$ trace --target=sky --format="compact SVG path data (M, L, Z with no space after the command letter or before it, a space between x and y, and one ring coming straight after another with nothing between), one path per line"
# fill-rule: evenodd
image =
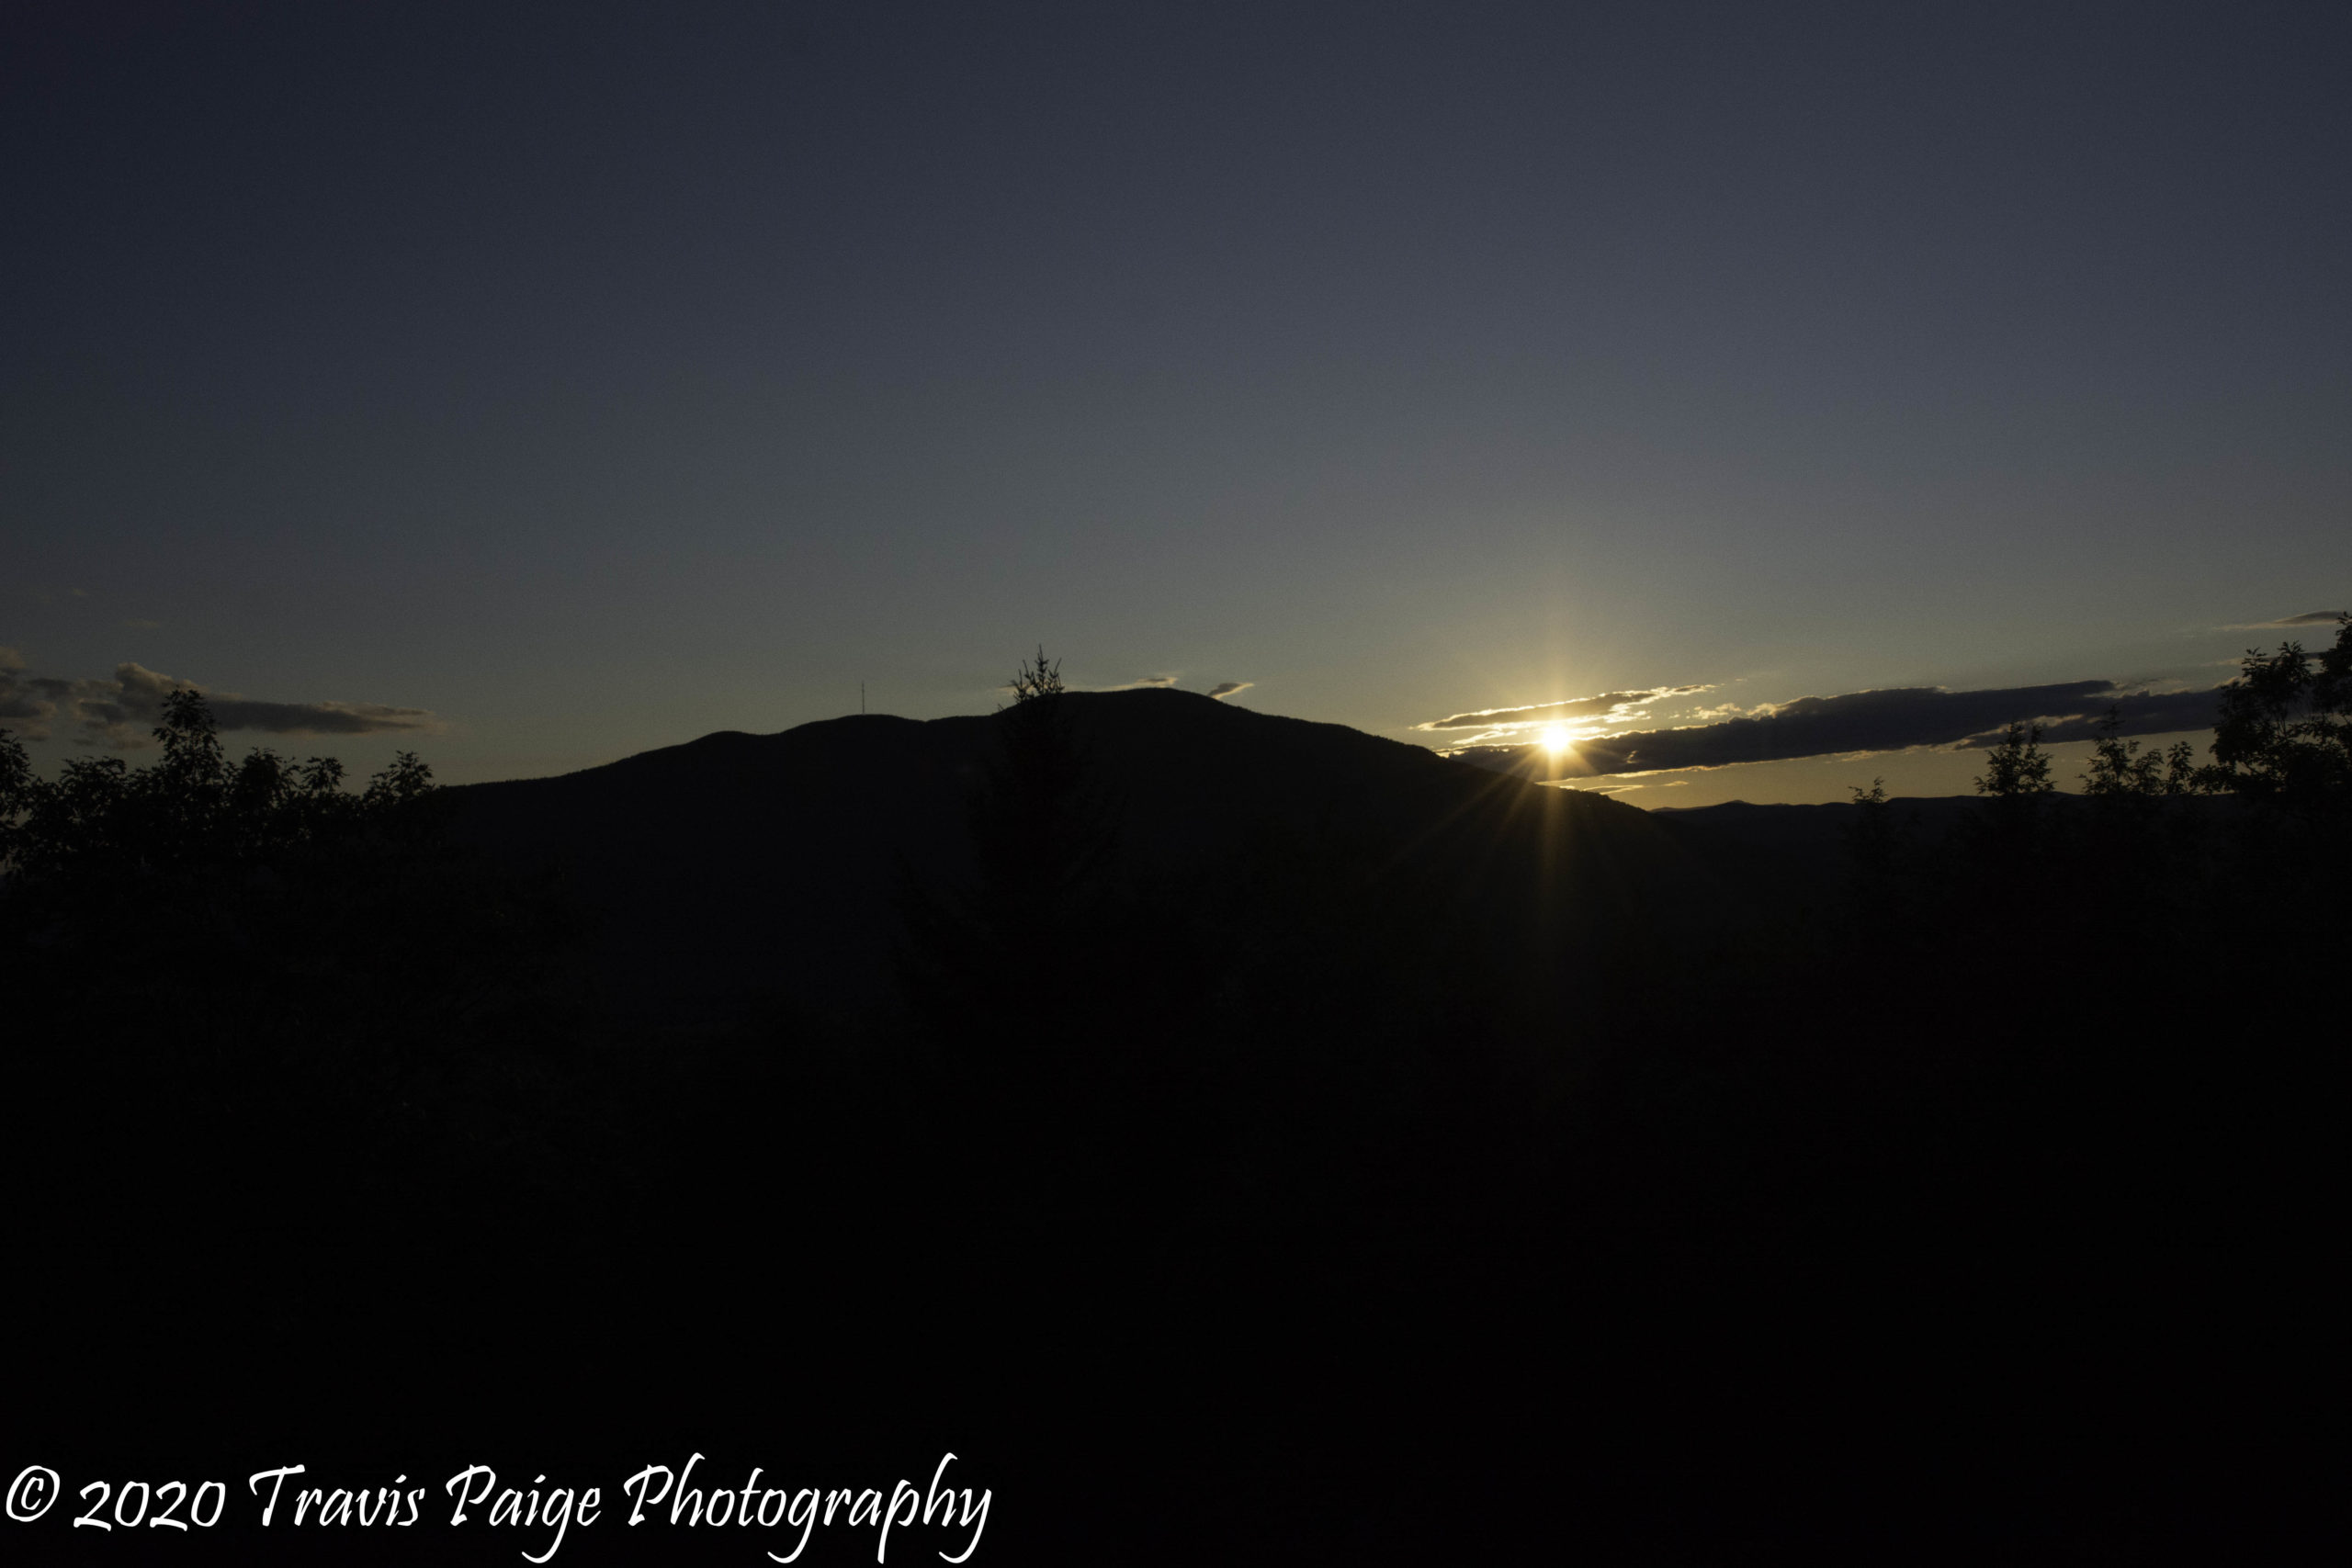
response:
M984 711L1041 642L1078 687L1159 682L1440 749L1527 740L1505 712L1568 705L1577 783L1645 806L1836 798L1880 775L1895 794L1964 793L1982 756L1956 747L2011 716L2075 721L2128 697L2138 734L2172 739L2246 647L2327 642L2352 596L2352 11L2324 6L1295 5L150 6L43 1L0 17L0 716L43 766L135 750L171 683L214 693L232 746L337 754L362 773L410 748L447 783L563 773L725 728L768 732L858 709L926 717Z

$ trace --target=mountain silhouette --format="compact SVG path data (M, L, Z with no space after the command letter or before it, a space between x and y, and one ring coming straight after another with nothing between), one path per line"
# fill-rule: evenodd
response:
M918 721L886 716L842 716L763 737L728 730L564 776L453 787L459 836L502 856L560 865L599 921L599 965L611 998L629 1011L698 1021L764 998L790 998L819 1012L855 1007L887 987L898 901L906 884L948 890L969 883L976 864L968 809L1003 739L1006 714ZM1736 897L1700 857L1642 812L1605 798L1529 784L1343 727L1261 714L1190 693L1148 689L1061 697L1122 852L1116 875L1130 889L1191 885L1279 845L1324 844L1366 884L1409 884L1443 916L1494 931L1498 941L1589 946L1619 930L1690 933L1719 920Z

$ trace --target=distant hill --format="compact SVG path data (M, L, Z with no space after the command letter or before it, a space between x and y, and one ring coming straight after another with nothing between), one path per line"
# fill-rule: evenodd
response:
M1652 820L1737 894L1738 901L1774 919L1800 919L1838 908L1849 893L1847 843L1859 807L1849 803L1757 804L1736 800L1701 807L1657 807L1647 813ZM1951 840L1957 830L1987 809L1985 796L1894 797L1887 803L1898 832L1920 849ZM2174 814L2209 821L2229 819L2245 805L2233 795L2169 798L2166 808ZM2061 791L2042 797L2052 823L2078 820L2094 804L2086 795Z
M1832 910L1846 895L1848 881L1847 842L1858 808L1850 804L1757 804L1736 800L1701 807L1657 807L1648 814L1671 837L1732 885L1743 890L1751 905L1774 910L1782 919L1800 919ZM1899 829L1928 843L1939 840L1983 807L1982 797L1897 797L1887 802Z
M884 994L902 884L950 887L974 874L967 809L1004 724L1000 716L915 720L858 715L762 736L727 731L564 776L453 787L461 837L505 857L558 863L603 919L599 964L612 996L636 1009L687 1019L711 1016L767 994L822 1010L856 1008ZM1442 905L1431 918L1490 923L1501 942L1589 944L1627 922L1681 932L1716 921L1741 897L1689 845L1649 815L1608 799L1532 784L1340 726L1268 716L1189 693L1148 689L1062 698L1118 830L1124 877L1136 889L1169 885L1277 845L1324 844L1363 878L1410 877Z

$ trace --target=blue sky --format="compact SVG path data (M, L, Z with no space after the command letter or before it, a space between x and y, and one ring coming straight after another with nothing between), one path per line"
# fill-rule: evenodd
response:
M1043 640L1078 684L1253 682L1236 701L1432 745L1439 716L1627 691L1703 686L1650 726L1884 688L2210 684L2247 644L2331 630L2262 626L2352 601L2347 23L2318 6L859 6L32 7L4 23L7 295L0 312L0 639L44 763L120 739L74 705L154 672L260 703L248 740L374 765L406 744L454 781L561 772L726 728L765 731L871 705L919 717L986 710L1016 660ZM1918 751L1638 780L1625 799L1839 798L1849 783L1964 791L1973 756Z

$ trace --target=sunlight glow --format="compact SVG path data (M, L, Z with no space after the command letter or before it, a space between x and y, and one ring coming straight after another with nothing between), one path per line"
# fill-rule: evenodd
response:
M1571 741L1566 729L1556 725L1544 729L1541 742L1550 753L1556 756L1570 749Z

